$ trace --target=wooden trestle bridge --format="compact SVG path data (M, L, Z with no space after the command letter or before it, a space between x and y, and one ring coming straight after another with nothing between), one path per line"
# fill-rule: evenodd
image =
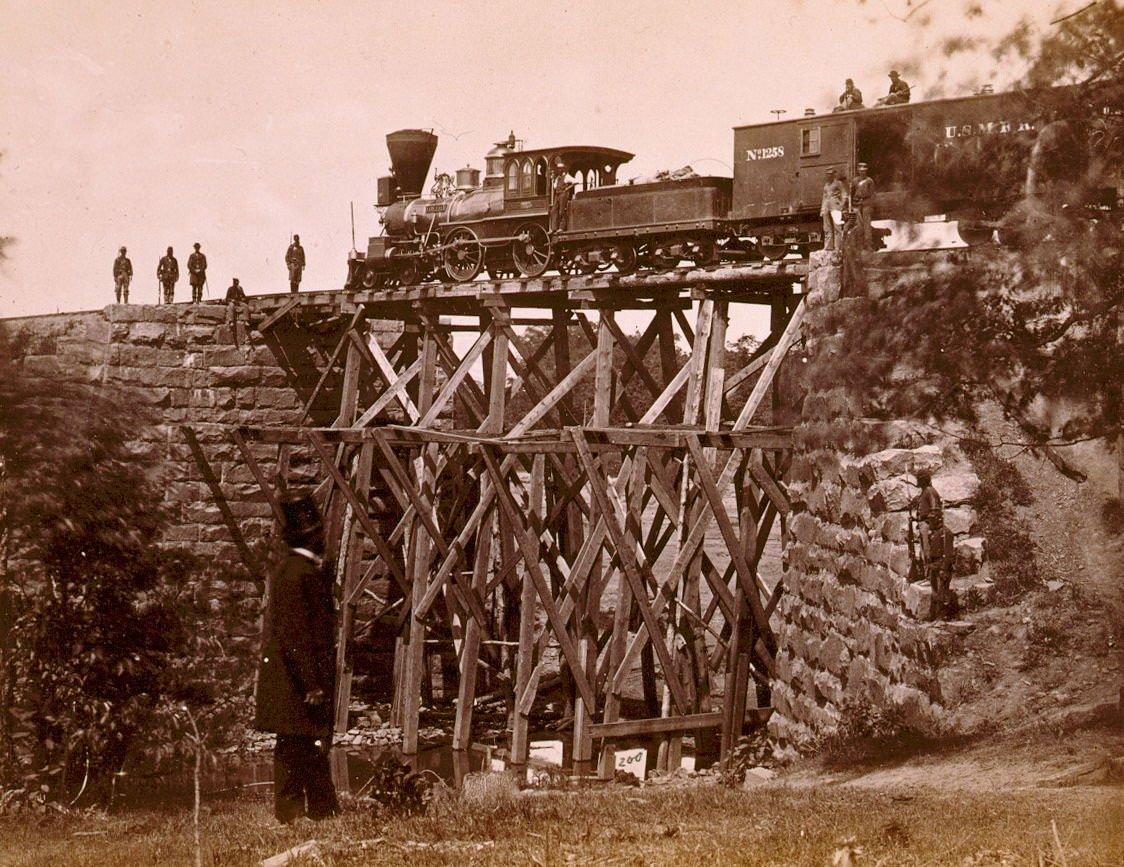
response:
M644 736L662 737L661 764L677 767L681 736L692 732L713 757L727 755L746 725L764 721L775 643L768 621L782 590L766 590L756 571L770 529L790 511L783 481L791 444L787 429L751 425L800 326L803 261L629 275L546 278L352 292L337 291L254 297L249 302L250 322L272 348L306 407L301 426L241 428L234 438L273 509L298 452L321 463L329 562L336 564L341 604L337 728L347 728L356 605L377 575L389 575L395 637L392 722L403 727L403 752L416 754L423 686L437 650L456 654L454 750L469 749L475 697L486 690L508 696L512 764L528 760L529 716L540 687L562 680L571 700L574 767L612 776L614 740ZM773 332L744 370L724 372L730 310L745 304L769 306ZM645 719L622 719L622 692L640 673L648 699ZM377 319L401 324L389 349L370 338L369 324ZM728 554L715 559L702 541L714 523ZM594 350L581 358L570 354L573 329L582 329ZM583 379L593 384L592 406L577 407L571 390ZM648 323L631 339L616 319L622 310ZM459 330L476 335L468 351L458 354L452 335ZM691 348L684 364L675 351L676 330ZM533 346L523 332L534 324L548 339ZM518 393L524 412L514 421L509 406ZM732 518L722 501L731 494L737 513Z

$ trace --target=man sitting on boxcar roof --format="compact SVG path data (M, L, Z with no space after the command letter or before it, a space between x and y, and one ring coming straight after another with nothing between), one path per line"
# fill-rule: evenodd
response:
M910 102L910 87L906 81L900 77L898 71L892 70L889 74L891 81L889 92L887 96L879 100L880 105L904 104Z
M863 108L863 99L861 91L855 87L852 79L848 78L845 83L845 89L839 98L837 107L833 110L838 111L851 110Z

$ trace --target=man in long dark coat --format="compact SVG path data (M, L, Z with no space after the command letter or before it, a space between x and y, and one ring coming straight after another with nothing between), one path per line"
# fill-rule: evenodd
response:
M290 290L293 294L298 292L306 262L304 249L301 245L299 235L294 235L293 240L286 252L285 259L288 271L290 283Z
M270 577L257 686L255 728L277 734L274 756L275 816L284 824L306 815L314 821L336 815L340 810L331 778L328 756L332 737L332 701L334 690L334 610L331 574L323 562L324 530L318 507L309 494L292 493L283 498L281 535L290 550Z
M170 304L174 302L174 288L179 276L179 267L178 262L174 256L172 247L168 247L166 255L159 260L157 271L157 277L162 289L164 304Z

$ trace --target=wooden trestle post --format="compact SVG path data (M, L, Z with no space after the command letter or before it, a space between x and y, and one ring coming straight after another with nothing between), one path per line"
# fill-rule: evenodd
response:
M442 671L440 701L457 696L451 743L463 771L479 693L507 698L512 765L526 765L535 703L550 688L574 719L564 750L580 773L593 768L610 778L621 739L639 737L658 744L661 767L678 768L684 733L694 735L700 766L729 755L747 722L768 717L749 687L771 679L775 644L768 621L779 596L757 575L761 554L777 517L789 511L782 478L788 431L751 424L798 329L802 312L789 287L801 275L786 263L646 275L555 278L253 300L250 315L291 375L305 414L296 427L242 428L235 437L239 451L274 510L293 448L319 456L328 537L327 556L338 576L340 608L335 729L346 730L353 672L352 638L362 599L379 573L394 582L382 622L396 622L391 720L403 730L403 753L416 756L427 658L456 652L456 668ZM745 368L726 376L726 335L733 308L748 303L769 305L773 334ZM382 319L403 324L393 344L371 342L367 323ZM259 465L254 443L279 445L277 471ZM570 329L580 329L592 348L588 355L575 352ZM544 341L531 345L521 327L544 324ZM372 510L374 481L389 509ZM519 318L518 310L547 310L550 318ZM677 329L690 349L685 361L675 342ZM593 395L587 406L575 398L578 384ZM625 332L638 318L645 322L634 336Z

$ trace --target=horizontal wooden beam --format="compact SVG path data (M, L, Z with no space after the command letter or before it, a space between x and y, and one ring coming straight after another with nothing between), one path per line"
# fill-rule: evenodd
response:
M680 732L721 727L723 714L721 711L687 715L629 720L608 723L594 723L590 729L591 737L599 739L616 739L634 736ZM772 714L773 708L747 708L745 719L746 724L757 725L764 724Z
M473 430L451 431L395 425L354 428L260 427L250 426L239 428L246 440L273 444L306 442L308 430L314 431L329 443L356 443L372 441L381 435L394 445L413 445L432 442L472 447L487 445L505 452L520 453L574 453L575 447L565 431L543 430L510 437L479 433ZM694 435L704 447L722 449L787 449L791 447L791 432L784 428L766 428L731 431L703 431L699 428L647 426L643 428L584 428L593 451L617 450L637 446L665 449L686 448L687 438Z

